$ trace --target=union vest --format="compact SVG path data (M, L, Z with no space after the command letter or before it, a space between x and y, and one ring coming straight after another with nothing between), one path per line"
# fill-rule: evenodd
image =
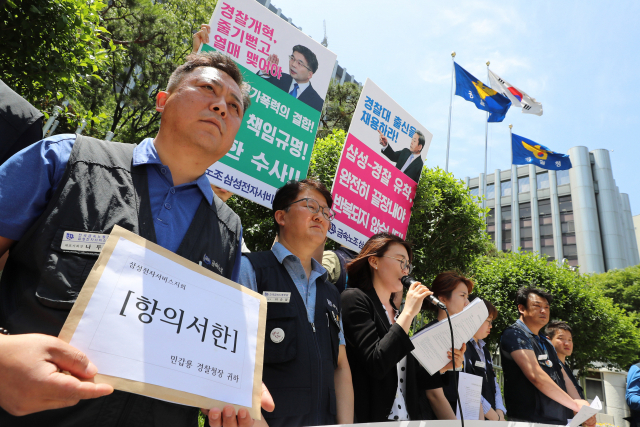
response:
M496 376L493 367L491 355L486 344L483 349L485 360L485 368L476 365L476 362L481 362L481 360L476 349L470 341L467 344L467 349L465 353L465 367L464 372L483 377L482 390L482 395L491 405L492 409L496 410L496 402L495 397L496 389L495 380Z
M573 411L551 399L541 392L530 382L511 358L503 352L502 363L504 374L504 393L508 412L511 417L537 423L565 425L573 416ZM566 388L561 366L554 348L548 340L544 339L543 343L544 347L538 343L533 334L527 331L516 322L505 330L513 328L520 330L526 335L533 348L540 367L566 393ZM546 354L552 365L551 368L546 364L546 360L541 360L537 357Z
M275 409L272 413L262 412L270 427L330 425L336 423L336 403L334 379L334 373L337 363L339 348L339 325L333 316L341 316L340 296L336 288L327 281L317 280L315 317L313 325L309 323L306 308L298 290L286 269L271 251L244 254L254 267L259 294L265 291L290 292L290 303L268 302L264 354L263 381L274 399ZM279 342L271 338L271 332L279 328L284 332L284 338Z
M118 225L155 243L156 239L149 197L146 165L132 166L134 145L99 140L79 135L74 144L65 173L43 214L10 251L9 257L0 281L0 324L12 334L39 333L57 336L89 273L99 254L61 250L61 241L65 231L89 232L107 234ZM90 426L143 425L166 426L197 425L197 409L165 402L138 395L115 391L112 395L97 399L86 400L71 408L43 412L15 419L0 409L0 425L39 425ZM229 279L233 270L241 226L238 216L215 196L212 206L203 198L183 240L176 253L194 262L202 260L205 255L215 262L203 266Z
M630 415L631 416L623 418L626 420L630 423L630 427L640 427L640 411L630 409ZM640 369L640 363L638 363L634 365Z

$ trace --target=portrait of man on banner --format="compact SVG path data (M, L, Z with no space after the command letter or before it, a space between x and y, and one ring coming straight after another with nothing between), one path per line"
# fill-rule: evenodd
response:
M299 44L292 47L292 51L288 58L288 67L289 73L282 72L275 76L259 70L258 74L277 87L297 99L301 101L320 112L323 106L324 100L316 91L312 85L311 80L313 76L317 71L319 67L317 56L312 50L305 46ZM269 56L268 61L272 64L279 65L280 59L276 53Z
M380 144L383 146L382 152L388 159L395 163L395 167L417 183L420 177L424 163L421 155L426 143L424 134L420 131L416 130L411 140L409 147L394 151L389 144L387 138L382 132L378 131Z

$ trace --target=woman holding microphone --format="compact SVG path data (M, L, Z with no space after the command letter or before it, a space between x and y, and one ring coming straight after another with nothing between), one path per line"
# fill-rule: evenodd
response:
M426 297L432 294L426 286L415 282L408 290L403 311L399 313L392 300L393 294L404 290L400 279L411 272L412 251L410 245L397 236L381 233L370 238L356 258L347 265L349 287L341 295L344 331L347 354L352 374L355 401L354 410L356 423L379 422L391 420L434 419L424 391L430 388L433 380L410 353L414 348L408 334L413 319L419 312ZM434 387L441 386L437 382Z

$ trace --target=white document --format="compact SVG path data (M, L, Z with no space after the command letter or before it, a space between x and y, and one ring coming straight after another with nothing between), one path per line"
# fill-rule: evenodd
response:
M198 273L139 245L120 237L69 344L85 352L102 374L157 385L251 408L255 366L260 300L234 288Z
M415 348L412 353L431 376L448 364L450 360L447 356L447 351L451 352L451 337L449 324L447 318L423 330L411 338L413 344ZM472 338L482 324L488 317L488 311L485 304L479 297L472 302L461 312L451 316L454 338L454 347L459 350L462 345Z
M458 392L463 413L465 421L470 420L478 420L481 406L481 400L482 384L483 378L479 376L462 372L460 372L458 382ZM459 406L456 409L456 417L460 420Z
M569 420L567 426L570 427L577 427L584 422L602 410L602 405L600 399L596 396L593 400L590 406L582 406L578 413L574 417L573 419Z

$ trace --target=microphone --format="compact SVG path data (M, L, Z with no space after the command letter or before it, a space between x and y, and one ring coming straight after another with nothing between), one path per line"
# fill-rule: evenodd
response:
M418 282L418 280L417 280L411 276L407 275L403 276L400 280L403 286L408 289L412 284ZM434 296L430 294L427 298L427 299L430 303L436 306L441 309L446 310L446 305L439 300Z

